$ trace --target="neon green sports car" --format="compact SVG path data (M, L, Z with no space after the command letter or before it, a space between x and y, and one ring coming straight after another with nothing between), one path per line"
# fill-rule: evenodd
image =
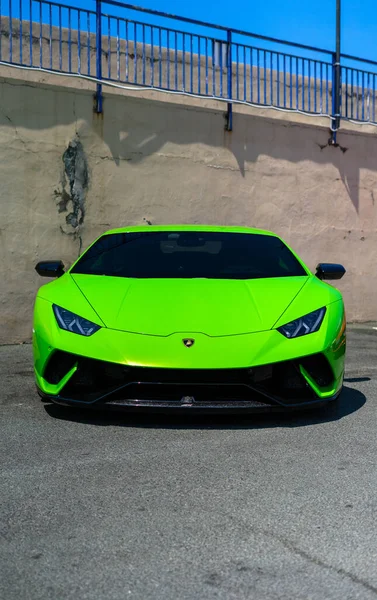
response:
M35 268L40 275L58 279L40 288L35 301L33 339L36 384L42 398L64 405L123 407L135 410L155 409L242 410L296 408L334 400L342 389L345 354L345 313L341 293L322 280L340 279L346 271L341 265L321 263L314 275L286 244L274 233L246 228L184 225L130 227L108 231L93 243L65 273L62 261L40 261Z

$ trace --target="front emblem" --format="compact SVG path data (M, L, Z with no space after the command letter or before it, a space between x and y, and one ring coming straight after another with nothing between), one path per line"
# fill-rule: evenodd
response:
M191 338L186 338L182 340L184 345L188 348L189 348L193 346L195 342L195 340Z
M185 396L181 398L181 401L182 405L188 406L192 406L195 401L195 398L190 396Z

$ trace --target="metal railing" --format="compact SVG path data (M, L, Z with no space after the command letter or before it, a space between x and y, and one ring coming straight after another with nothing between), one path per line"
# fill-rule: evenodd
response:
M228 128L231 129L232 104L241 103L330 117L334 132L340 119L377 124L376 105L377 62L345 55L341 57L340 78L335 76L337 68L334 51L290 42L145 9L113 0L93 0L93 9L45 0L0 0L0 63L77 75L93 79L97 84L97 111L102 112L102 83L137 86L226 101L228 110ZM340 104L340 112L336 115L336 108Z

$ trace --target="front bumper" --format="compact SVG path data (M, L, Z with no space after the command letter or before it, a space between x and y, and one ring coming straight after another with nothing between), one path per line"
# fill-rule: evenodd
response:
M47 365L43 379L37 376L37 382L46 382L52 386L61 384L63 379L67 379L58 394L45 393L38 385L40 395L56 403L75 406L121 408L132 410L157 410L176 409L206 411L256 411L292 409L319 404L336 398L341 388L341 381L335 385L333 372L327 359L322 353L289 361L250 368L234 369L166 369L127 366L90 359L58 351L53 354ZM315 382L322 390L320 397L310 382Z
M36 305L33 344L37 388L43 397L60 404L81 406L126 408L132 410L165 410L169 409L209 411L220 410L279 410L310 406L335 399L340 392L343 380L345 349L345 327L343 306L340 301L329 305L321 329L314 334L291 340L287 339L276 330L232 336L212 337L199 333L183 332L164 337L129 333L103 328L88 338L59 329L53 316L50 303L38 298ZM187 349L181 341L187 337L195 338L194 346Z

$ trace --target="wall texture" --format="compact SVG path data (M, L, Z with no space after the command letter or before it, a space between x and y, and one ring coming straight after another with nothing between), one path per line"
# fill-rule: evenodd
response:
M78 89L66 86L63 78L44 76L44 82L16 78L21 73L2 67L0 83L0 232L1 272L0 303L1 308L0 343L30 340L33 299L38 286L47 281L39 278L34 269L35 263L42 258L61 258L68 266L99 233L112 227L149 221L156 224L177 222L235 224L266 228L281 234L312 268L320 261L343 262L348 272L339 286L344 293L349 320L377 320L377 203L377 138L365 129L349 128L339 134L339 147L328 147L329 133L325 121L240 108L234 112L233 132L224 131L224 107L217 103L175 99L155 92L146 97L113 91L106 94L103 115L93 114L93 94L89 84Z

